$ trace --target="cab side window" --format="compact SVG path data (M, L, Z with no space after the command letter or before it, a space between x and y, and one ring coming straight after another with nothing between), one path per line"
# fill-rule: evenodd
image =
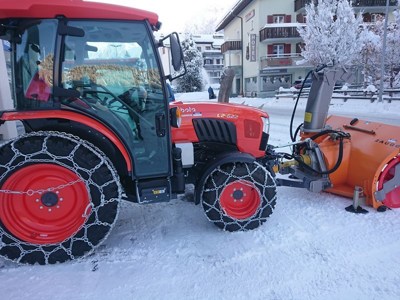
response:
M52 99L53 69L54 47L56 36L57 22L54 20L38 20L37 22L32 21L30 26L25 29L21 37L21 43L17 44L16 51L16 62L14 68L15 77L14 90L16 97L16 107L21 110L26 109L44 108L48 107L51 108L55 105Z

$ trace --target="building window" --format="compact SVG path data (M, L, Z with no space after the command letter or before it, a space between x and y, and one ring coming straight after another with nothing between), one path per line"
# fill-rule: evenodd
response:
M285 21L285 16L283 15L273 15L273 23L284 23Z
M378 14L371 14L371 22L375 23L383 19L382 15Z
M211 46L206 46L205 49L207 50L211 50Z
M220 59L216 59L216 64L219 65L221 64L221 60Z
M285 55L284 54L284 44L274 44L273 47L273 54L278 57Z
M197 47L197 50L201 52L202 51L201 47Z

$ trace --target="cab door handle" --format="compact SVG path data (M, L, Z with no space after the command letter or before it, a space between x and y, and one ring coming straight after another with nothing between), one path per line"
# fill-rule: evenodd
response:
M163 113L157 113L155 116L156 131L156 135L159 137L164 137L166 134L166 121L165 114Z

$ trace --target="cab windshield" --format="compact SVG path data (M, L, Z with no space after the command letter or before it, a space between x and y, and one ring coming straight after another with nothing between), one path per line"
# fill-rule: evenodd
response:
M168 173L168 165L156 161L168 161L167 152L155 151L155 149L164 149L168 143L165 133L156 132L155 120L167 115L168 103L162 81L162 76L152 35L146 22L133 21L61 20L20 20L21 39L15 44L14 56L14 91L17 110L72 108L94 116L115 129L129 145L143 176ZM139 160L139 156L151 157L155 168L149 169L145 159ZM64 22L64 29L60 31L60 22Z

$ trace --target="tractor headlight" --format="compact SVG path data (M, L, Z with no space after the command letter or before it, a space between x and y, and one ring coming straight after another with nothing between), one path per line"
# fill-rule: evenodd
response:
M182 122L182 118L181 111L179 107L174 107L170 109L170 122L172 127L178 128L180 127Z
M270 127L270 123L269 118L263 117L261 117L263 124L263 132L268 134L269 132Z

